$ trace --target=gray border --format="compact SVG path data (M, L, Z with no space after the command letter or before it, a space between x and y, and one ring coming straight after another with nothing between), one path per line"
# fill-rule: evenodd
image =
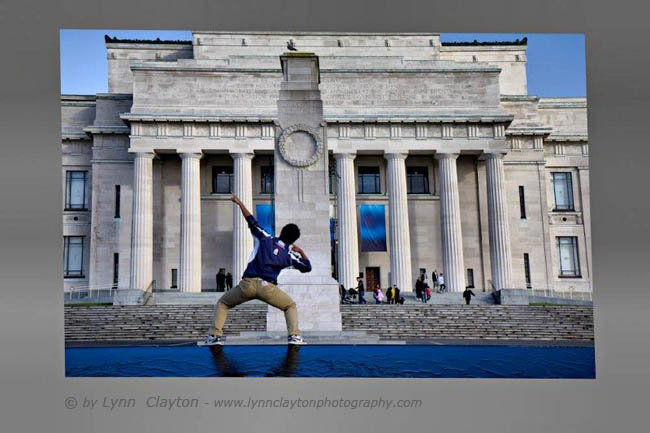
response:
M648 105L647 6L625 0L527 1L367 1L335 0L321 1L289 0L185 1L67 0L63 2L1 2L0 25L3 43L0 85L0 126L2 147L0 177L0 430L10 432L68 432L183 431L208 430L330 431L559 432L623 432L646 431L647 391L650 387L649 294L649 204L646 185L650 154L646 138ZM149 28L172 29L360 31L586 32L587 50L595 290L597 379L584 381L510 380L359 380L208 379L156 380L65 379L61 289L61 205L59 67L58 28ZM167 411L163 409L108 411L66 410L65 397L123 397L152 394L248 397L298 396L343 395L347 397L423 398L423 409L382 411L310 410L288 412L276 409Z

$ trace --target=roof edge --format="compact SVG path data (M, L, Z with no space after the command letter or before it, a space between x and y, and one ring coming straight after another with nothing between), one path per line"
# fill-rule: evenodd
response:
M445 42L440 42L443 47L445 46L527 46L527 37L523 37L522 39L517 39L513 41L488 41L480 42L474 38L474 41Z

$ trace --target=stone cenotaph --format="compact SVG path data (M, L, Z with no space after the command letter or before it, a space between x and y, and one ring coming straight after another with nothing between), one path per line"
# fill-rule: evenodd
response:
M277 106L276 139L274 155L275 171L275 226L278 231L287 223L296 223L301 231L301 236L296 243L307 253L312 265L312 271L304 274L294 269L286 269L279 276L279 287L290 295L297 303L300 329L306 333L340 333L342 329L339 301L338 283L331 275L331 254L330 246L328 152L322 102L319 88L320 76L318 57L314 53L292 52L280 56L283 75ZM267 332L287 334L284 316L280 310L270 307L267 316Z

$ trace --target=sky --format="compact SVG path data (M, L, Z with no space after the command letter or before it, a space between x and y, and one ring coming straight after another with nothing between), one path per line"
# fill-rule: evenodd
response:
M528 36L527 63L527 81L529 94L544 97L586 97L586 74L585 39L583 34L544 34L442 33L441 38L442 42L461 41L507 41ZM140 31L118 30L66 30L60 30L61 94L93 94L107 92L107 57L104 39L105 34L124 39L152 39L191 40L191 31L160 31L148 30Z

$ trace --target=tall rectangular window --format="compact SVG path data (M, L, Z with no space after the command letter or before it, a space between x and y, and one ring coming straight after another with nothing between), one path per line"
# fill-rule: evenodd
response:
M474 272L472 268L468 268L467 271L467 285L469 288L473 288L475 287L474 278Z
M526 214L525 197L524 186L519 186L519 191L520 211L520 218L522 219L526 219Z
M427 167L406 167L407 181L407 193L412 194L429 194L429 182L428 171Z
M525 277L526 287L528 288L532 288L531 278L530 269L529 253L524 253L524 265Z
M262 166L261 169L261 190L260 190L262 194L272 194L274 191L274 168L272 164L268 166Z
M560 277L565 277L580 278L580 270L577 237L571 236L562 236L556 238L559 260Z
M330 160L329 165L329 194L336 194L336 185L337 179L336 166L334 161Z
M233 175L233 166L214 166L212 169L213 189L213 193L217 193L228 194L232 193L234 180Z
M174 268L172 269L171 270L171 284L170 288L177 288L178 286L178 269Z
M118 287L119 279L119 253L114 253L113 258L113 288L117 288Z
M64 236L64 246L63 265L64 277L70 278L83 277L83 267L84 245L84 236Z
M366 167L358 167L358 194L381 194L380 179L380 170L378 166L372 167L371 165Z
M87 190L87 171L66 171L66 184L65 207L66 210L87 210L88 205Z
M115 201L114 205L115 209L114 218L120 218L121 204L121 186L119 185L115 185Z
M571 211L575 210L574 203L572 181L572 177L570 172L555 172L551 174L551 183L554 195L555 206L554 207L554 211Z

